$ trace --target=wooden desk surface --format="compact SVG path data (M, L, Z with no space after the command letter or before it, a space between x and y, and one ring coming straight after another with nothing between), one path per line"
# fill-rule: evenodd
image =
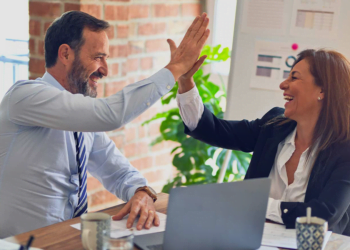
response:
M29 238L32 234L35 238L31 246L47 250L52 250L56 249L63 250L83 250L80 235L80 231L71 227L72 224L80 223L80 218L75 218L66 221L41 228L21 234L11 237L6 238L5 240L16 243L20 243L24 244ZM158 195L158 199L155 204L157 212L166 213L168 201L168 194L162 193ZM124 207L124 204L122 204L117 206L100 211L100 212L104 212L110 215L114 215Z
M52 250L56 249L63 250L83 250L80 237L80 231L73 228L69 225L75 224L80 222L80 218L75 218L70 220L34 230L29 232L6 238L5 240L16 243L20 243L24 244L28 239L30 235L34 235L35 239L32 246L46 250ZM333 233L327 245L325 250L350 250L350 237L348 237ZM158 199L155 204L157 211L166 214L167 210L168 198L168 194L160 193ZM113 207L100 211L113 215L120 211L124 204ZM134 249L139 249L135 247Z

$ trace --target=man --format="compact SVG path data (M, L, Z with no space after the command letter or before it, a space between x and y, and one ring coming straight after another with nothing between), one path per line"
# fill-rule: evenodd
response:
M145 178L129 163L103 131L113 130L122 126L143 112L171 89L178 78L192 68L196 68L203 62L204 56L197 61L201 50L209 34L207 27L209 21L205 14L195 19L178 48L172 40L168 40L171 52L171 60L167 66L149 78L130 85L114 95L101 99L97 99L97 81L108 74L107 61L109 50L109 42L105 31L109 26L107 22L95 18L83 12L73 11L64 14L49 27L45 39L45 50L46 72L43 77L33 81L20 81L13 85L6 94L0 106L0 238L6 237L49 225L79 216L87 211L86 178L87 170L103 184L106 189L129 203L112 219L120 219L130 212L126 227L131 227L136 217L141 215L136 229L149 228L153 225L159 226L159 220L153 204L157 196L147 184Z

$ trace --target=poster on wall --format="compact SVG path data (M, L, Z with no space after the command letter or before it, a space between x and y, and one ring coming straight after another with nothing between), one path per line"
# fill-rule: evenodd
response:
M243 12L242 19L242 27L241 31L246 33L250 33L257 34L255 33L264 34L274 34L281 35L286 34L286 30L285 19L284 11L285 5L285 0L244 0Z
M339 15L340 10L341 0L294 0L291 23L290 31L290 35L304 37L336 39L338 31Z
M302 44L296 43L278 42L274 42L262 40L256 40L255 44L254 65L254 70L253 70L250 84L250 88L253 88L269 90L275 90L280 91L279 84L287 78L288 78L291 68L297 57L298 53L305 49L314 47L316 46L307 46Z

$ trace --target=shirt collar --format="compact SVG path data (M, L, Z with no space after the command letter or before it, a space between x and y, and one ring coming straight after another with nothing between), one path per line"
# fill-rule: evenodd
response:
M296 130L296 126L295 128L285 139L283 143L284 144L290 144L294 146L295 146L295 142Z
M52 85L60 90L64 90L66 89L62 87L62 86L50 73L46 72L45 73L41 79L41 80L46 82Z

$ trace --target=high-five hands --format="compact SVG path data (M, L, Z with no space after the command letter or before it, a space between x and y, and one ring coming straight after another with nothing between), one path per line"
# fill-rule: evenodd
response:
M187 31L182 41L177 48L173 40L169 39L167 41L169 44L171 52L171 59L169 63L165 68L169 69L172 73L176 81L183 75L190 71L193 68L197 61L204 61L205 57L202 57L198 60L201 51L210 33L210 29L207 29L209 23L209 19L206 13L203 13L200 17L196 17L195 19Z

